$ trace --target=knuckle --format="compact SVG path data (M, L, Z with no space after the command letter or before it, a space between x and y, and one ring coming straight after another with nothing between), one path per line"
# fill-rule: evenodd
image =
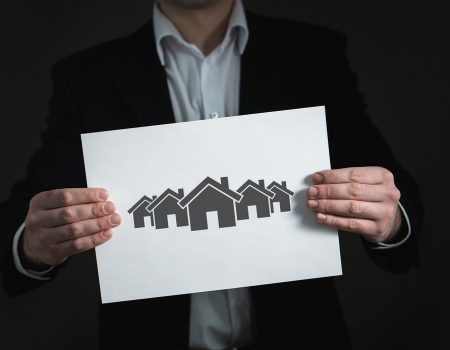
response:
M106 227L107 226L106 221L105 219L97 219L96 221L97 227L99 231L104 230Z
M393 180L394 178L394 176L392 172L384 168L382 168L382 173L384 180L388 182Z
M357 231L359 229L359 225L357 220L353 219L349 219L347 225L347 229L350 231Z
M60 213L61 219L65 222L70 222L74 221L75 218L75 214L72 209L68 208L65 208L61 210L61 215Z
M350 181L354 182L358 182L362 177L361 171L358 169L352 169L349 175Z
M323 172L324 177L325 177L327 182L330 183L335 183L337 178L336 173L334 170L329 170L331 171L327 171Z
M332 198L332 197L334 193L334 191L333 186L326 186L325 189L325 193L326 197L331 198Z
M30 199L29 206L31 208L36 207L36 203L41 195L43 194L40 193L38 194L37 194Z
M60 201L63 206L67 206L71 205L72 201L72 197L73 197L69 190L62 190L59 192L60 200Z
M42 207L46 203L53 202L55 197L56 195L57 197L57 190L51 190L47 191L44 191L37 194L30 200L30 207L34 207L37 208Z
M362 211L362 207L360 202L356 201L352 201L350 204L349 211L350 214L360 214Z
M363 187L361 184L355 183L351 183L349 187L349 194L354 197L359 197L363 191Z
M102 242L100 234L101 234L100 232L99 234L93 235L91 237L91 246L94 247L100 245Z
M97 191L95 189L89 188L85 188L85 196L88 201L93 202L97 202L98 200Z
M72 247L75 252L80 252L84 250L84 242L80 239L76 239L72 241Z
M33 227L37 226L38 219L36 214L31 213L30 215L29 213L26 219L25 223L28 228L35 228Z
M327 200L320 200L318 209L321 213L322 212L328 213L330 209L330 202Z
M68 229L69 235L73 237L77 237L81 236L82 232L81 228L77 223L73 223L69 225L68 224Z
M388 206L386 209L386 217L389 218L393 218L395 216L397 208L396 206Z
M95 217L100 216L100 211L101 213L100 206L101 205L96 205L94 204L90 206L91 217Z
M395 187L391 190L391 197L394 201L398 202L400 200L401 196L401 192Z
M334 227L338 227L339 226L339 222L337 218L335 217L331 217L329 220L330 225Z

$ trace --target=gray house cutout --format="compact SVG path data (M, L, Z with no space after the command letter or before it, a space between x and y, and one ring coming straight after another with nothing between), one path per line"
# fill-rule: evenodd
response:
M277 202L280 204L280 211L282 212L291 211L290 197L294 195L294 192L290 191L286 186L286 181L282 181L280 184L274 181L266 188L276 194L270 201L271 212L274 213L274 203Z
M211 212L216 211L218 216L219 228L228 227L236 225L235 208L235 202L241 201L242 195L229 189L228 181L228 177L221 177L221 183L218 182L207 176L203 181L179 202L182 208L188 208L190 226L192 231L208 229L207 212Z
M180 199L184 197L184 193L183 189L179 189L177 193L170 189L167 189L155 200L146 207L146 209L154 218L154 224L156 229L168 228L168 215L175 215L176 219L177 227L188 226L189 222L186 208L181 208L179 204Z
M135 228L138 228L145 227L145 223L144 218L148 216L150 216L151 223L152 227L154 225L154 221L153 214L148 212L146 208L151 202L155 200L156 196L154 196L150 198L144 195L141 199L132 206L128 211L129 214L133 213L134 225Z
M237 219L240 220L249 219L249 214L248 210L249 206L256 206L257 218L270 217L271 213L271 204L270 200L275 197L275 193L266 189L264 184L264 180L259 180L257 184L251 180L247 180L241 187L237 189L237 192L243 195L243 197L240 202L236 203L236 209Z

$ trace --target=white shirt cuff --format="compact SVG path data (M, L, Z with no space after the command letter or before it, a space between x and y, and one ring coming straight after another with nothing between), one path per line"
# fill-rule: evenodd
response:
M13 248L13 257L15 266L18 271L25 276L39 280L50 280L50 277L46 276L55 266L51 266L50 268L43 271L37 271L29 269L25 269L21 263L18 250L18 246L20 238L24 231L25 227L25 223L23 223L16 232L14 236L12 250Z
M371 249L380 250L384 250L398 247L402 245L410 238L412 229L410 221L405 209L399 201L398 203L399 207L401 210L407 226L408 231L406 236L400 241L392 244L388 243L379 242L374 244L370 246Z

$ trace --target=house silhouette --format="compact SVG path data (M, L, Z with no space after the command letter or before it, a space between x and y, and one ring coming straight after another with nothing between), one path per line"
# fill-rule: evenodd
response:
M280 205L280 211L282 212L291 211L290 197L294 196L294 192L290 191L286 186L286 181L282 181L280 184L274 181L266 188L276 194L270 201L271 212L274 213L274 203L278 202Z
M184 195L184 190L179 188L178 193L170 189L167 189L156 199L146 207L147 212L154 217L154 224L156 229L168 228L168 215L175 215L176 219L177 227L188 226L189 222L186 208L181 208L178 203L182 199Z
M156 196L154 196L150 198L144 195L141 199L134 204L128 211L129 214L133 213L134 227L137 228L145 227L145 222L144 218L148 216L150 216L151 223L152 227L154 225L154 221L153 214L148 212L146 208L147 206L151 204L151 202L155 200Z
M257 218L270 217L271 213L271 205L270 200L275 197L275 193L265 188L264 180L259 180L258 184L248 179L241 187L237 189L237 192L243 195L243 197L239 202L235 204L236 208L237 219L240 220L249 219L248 206L256 206Z
M219 227L228 227L236 225L235 208L235 202L241 201L242 195L229 189L228 181L228 177L221 177L220 183L207 176L203 181L181 200L178 204L183 208L188 208L190 226L192 231L208 229L207 212L211 212L216 211L218 216Z

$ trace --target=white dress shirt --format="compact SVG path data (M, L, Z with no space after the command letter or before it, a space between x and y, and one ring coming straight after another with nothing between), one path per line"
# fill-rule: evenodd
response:
M160 62L165 69L170 96L176 122L183 122L196 120L231 116L239 114L239 98L241 55L243 54L249 35L245 14L241 0L236 0L234 5L225 37L221 44L206 56L196 46L185 41L170 21L160 10L155 1L153 19L156 46ZM252 303L248 287L236 289L191 294L189 345L191 349L221 349L248 345L253 342L252 323ZM18 271L30 277L44 280L49 270L41 272L25 269L20 262L17 246L24 228L23 224L14 236L13 251L15 264ZM399 246L409 238L411 231L410 222L403 207L399 204L408 226L408 234L402 241L395 244L381 244L373 245L373 249L387 249Z
M198 47L185 41L170 21L160 10L156 2L154 6L153 19L157 52L161 63L165 69L170 96L176 122L181 122L231 116L239 114L239 96L241 56L247 43L248 32L244 9L240 0L236 0L230 18L228 28L222 43L206 56L202 52ZM247 288L191 294L189 340L189 346L193 349L220 349L248 345L252 342L252 314L250 293Z

